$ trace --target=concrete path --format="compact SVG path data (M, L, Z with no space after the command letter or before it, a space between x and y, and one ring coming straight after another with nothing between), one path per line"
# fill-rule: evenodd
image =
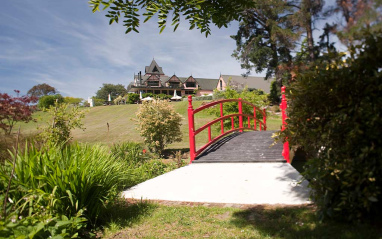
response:
M123 192L123 197L127 198L157 200L215 203L250 204L275 204L296 205L309 203L309 189L307 188L308 182L304 180L300 185L298 182L302 176L289 164L285 163L206 163L204 164L192 164L170 172L137 185Z

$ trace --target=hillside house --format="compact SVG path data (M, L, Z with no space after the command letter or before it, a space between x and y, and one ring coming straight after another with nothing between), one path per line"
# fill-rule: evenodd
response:
M211 94L215 89L224 91L228 83L229 84L238 89L242 89L247 85L249 89L261 89L268 94L270 90L270 82L266 81L261 77L247 77L228 75L220 75L220 77L216 79L200 78L196 78L192 76L184 77L178 77L177 75L167 76L157 62L153 59L150 65L145 67L145 71L144 75L140 72L134 76L134 81L129 84L127 89L129 93L147 93L160 94L173 95L175 90L178 96L185 96L195 94L198 96Z

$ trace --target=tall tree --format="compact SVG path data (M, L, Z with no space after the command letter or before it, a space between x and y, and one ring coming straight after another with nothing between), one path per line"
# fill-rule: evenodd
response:
M235 39L237 48L232 55L242 62L241 67L249 71L254 68L258 73L266 69L266 79L275 76L279 83L281 78L280 63L288 64L291 60L291 56L290 52L295 46L295 42L299 35L297 32L298 28L292 25L289 17L295 12L294 8L289 2L280 0L273 1L273 5L266 0L261 0L256 2L255 7L244 11L240 14L242 19L240 23L239 29L236 35L231 37Z
M115 84L105 84L105 82L101 88L96 92L96 98L105 100L106 101L108 100L108 96L110 93L111 99L112 100L113 100L119 96L125 96L123 95L127 94L127 89L121 84L113 85Z
M382 0L336 0L336 4L326 9L326 14L331 15L337 13L341 13L342 19L341 21L330 24L331 32L337 34L343 44L347 45L351 45L356 40L360 37L359 34L361 29L366 27L370 29L371 32L375 32L382 29Z
M58 93L58 91L53 87L45 83L41 84L39 84L32 87L27 93L30 96L39 97L47 95L53 95Z

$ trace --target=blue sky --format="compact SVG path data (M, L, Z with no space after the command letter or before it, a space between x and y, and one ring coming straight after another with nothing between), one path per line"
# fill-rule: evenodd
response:
M62 95L67 96L86 98L94 95L103 83L121 84L126 85L133 80L133 72L144 71L145 66L150 64L153 57L162 68L167 75L189 76L191 74L195 77L218 78L220 73L238 75L246 72L240 68L240 63L230 56L235 48L235 42L229 36L235 34L238 24L233 22L228 29L212 28L212 35L207 38L197 30L189 31L187 21L182 22L174 34L170 26L161 35L154 19L142 25L139 34L134 33L124 34L125 30L121 24L108 25L108 19L104 16L105 12L100 12L93 14L86 0L11 0L13 1L3 1L0 13L0 92L14 94L13 89L19 89L23 95L32 87L37 84L46 83L56 88Z
M144 67L150 64L153 57L168 75L189 76L209 78L218 78L220 74L240 75L246 71L240 68L240 63L231 56L236 44L229 36L235 34L238 28L238 23L234 22L227 28L219 29L212 26L212 35L207 38L197 30L188 31L189 26L187 21L182 22L175 33L170 26L160 35L155 18L141 25L139 34L133 32L126 35L124 27L120 24L108 25L108 19L104 16L107 12L98 12L93 14L86 0L14 0L2 1L0 12L0 92L14 94L13 90L20 90L22 94L26 94L29 89L37 84L46 83L56 88L62 95L85 98L93 96L103 83L122 84L126 86L133 80L133 74L140 71L144 72ZM317 25L320 30L322 24Z

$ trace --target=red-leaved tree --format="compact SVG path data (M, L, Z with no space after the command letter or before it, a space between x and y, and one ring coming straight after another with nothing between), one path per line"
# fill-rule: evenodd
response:
M4 130L5 134L10 134L16 122L22 121L23 122L28 122L32 120L32 114L36 107L36 106L32 104L37 102L37 97L31 96L23 96L19 97L19 96L15 97L11 96L6 93L0 93L0 128ZM19 94L19 90L15 90L16 93Z

